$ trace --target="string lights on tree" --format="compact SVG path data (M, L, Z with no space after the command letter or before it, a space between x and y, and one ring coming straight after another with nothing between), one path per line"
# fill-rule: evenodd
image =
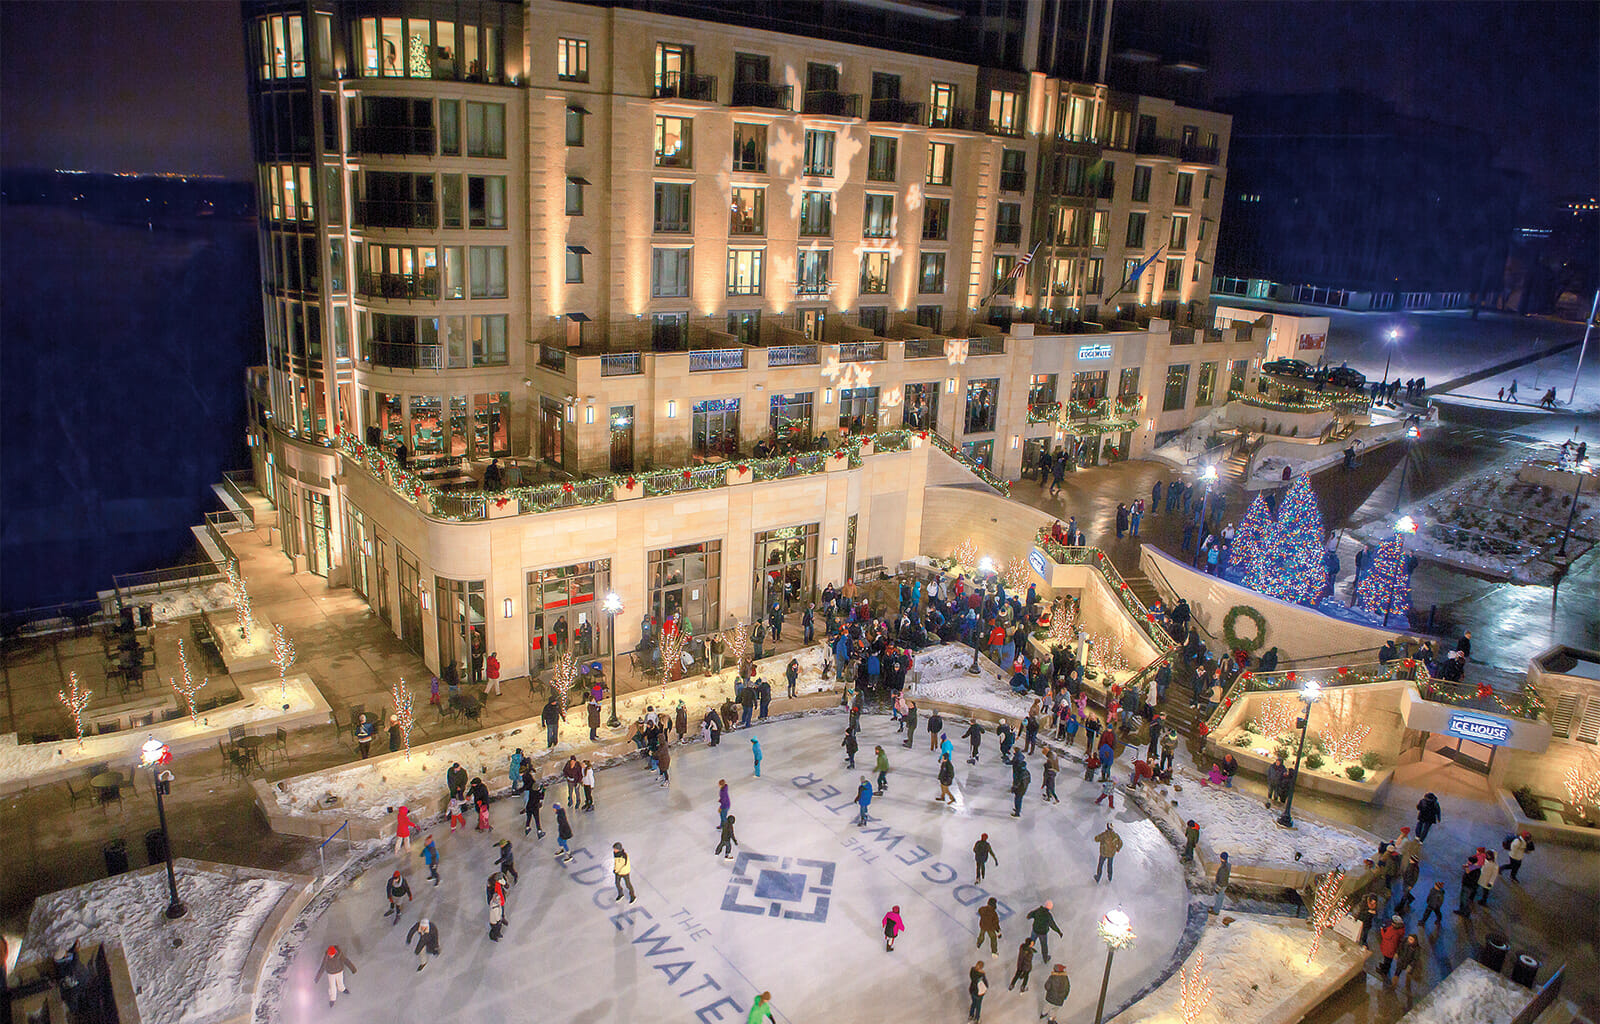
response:
M280 698L287 700L286 679L288 669L295 663L296 651L294 643L284 634L284 627L278 623L275 627L275 633L271 663L277 667L280 678Z
M957 566L969 568L976 567L978 560L977 547L970 537L961 541L954 550L952 556Z
M1007 561L1003 570L1002 576L1008 589L1018 593L1024 591L1028 585L1030 570L1024 558L1014 556Z
M1315 894L1309 916L1314 935L1307 957L1308 964L1314 958L1319 948L1322 934L1349 912L1350 898L1340 892L1345 873L1342 869L1336 869L1323 877L1315 886Z
M170 685L186 701L192 724L198 724L198 718L195 698L198 691L208 684L209 680L207 677L197 684L193 680L191 671L186 655L184 639L178 638L178 656L180 667L181 678L169 678Z
M1070 599L1065 602L1058 597L1052 604L1047 639L1053 647L1062 648L1071 646L1075 640L1076 609L1069 607Z
M1314 604L1324 593L1328 577L1325 561L1326 537L1324 522L1319 506L1307 478L1303 476L1295 479L1284 496L1275 524L1269 529L1247 584L1268 596L1293 603Z
M1403 619L1410 609L1410 580L1405 568L1404 539L1398 532L1378 546L1374 554L1372 563L1363 575L1356 591L1357 606L1374 615L1399 614Z
M1282 699L1274 698L1263 703L1256 721L1259 730L1264 737L1271 739L1293 731L1297 726L1300 710L1298 702L1289 698Z
M1582 764L1568 768L1563 780L1570 804L1588 816L1596 809L1600 809L1600 762L1591 756Z
M1197 955L1193 964L1192 972L1180 967L1180 1015L1184 1024L1193 1024L1212 1001L1213 991L1210 979L1204 974L1205 954L1203 951Z
M58 699L68 709L74 723L80 748L83 744L84 732L84 713L92 695L92 690L81 689L76 671L69 671L69 688L64 691L58 691Z
M224 568L237 616L237 624L241 638L246 643L250 642L255 626L253 609L241 568L236 560L230 560Z
M1244 518L1236 529L1235 536L1229 551L1229 564L1240 569L1247 581L1255 577L1257 562L1261 555L1268 533L1275 526L1272 514L1264 493L1258 493L1250 505Z
M402 677L394 686L391 693L395 708L395 721L403 743L407 760L410 760L410 738L415 723L414 716L413 696Z
M663 629L660 645L663 672L662 676L663 688L667 682L682 677L682 652L686 641L686 637L681 616L674 614Z
M1336 727L1323 730L1321 736L1327 751L1335 760L1349 762L1358 762L1363 755L1366 740L1371 731L1369 726L1360 724L1342 728Z
M728 635L727 644L727 653L736 670L741 672L750 647L749 642L750 624L736 621L734 626Z

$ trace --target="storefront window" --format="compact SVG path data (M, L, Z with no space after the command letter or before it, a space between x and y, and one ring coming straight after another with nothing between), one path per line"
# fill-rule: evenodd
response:
M814 392L801 392L790 394L773 395L770 401L769 428L774 440L778 442L808 442L813 432L813 408Z
M994 442L990 440L963 443L961 447L962 454L973 463L986 469L993 470L993 454Z
M970 380L967 386L965 428L966 433L992 432L995 428L997 408L998 388L998 378Z
M853 433L875 433L878 429L878 410L879 388L875 387L842 389L839 393L839 428Z
M483 581L460 581L437 577L435 591L441 677L447 681L453 671L457 680L466 683L478 683L484 680L483 672L487 647L485 633L485 594Z
M422 585L418 560L402 547L398 547L398 587L400 619L400 638L412 651L420 654L423 649L421 593Z
M941 390L940 381L906 384L903 408L902 427L921 430L935 429L937 425L939 395Z
M1091 402L1104 398L1107 392L1109 371L1101 370L1076 372L1073 376L1071 398L1073 402Z
M648 581L650 589L649 614L661 624L674 615L682 615L695 634L702 634L720 628L720 563L721 541L710 541L649 552L648 557Z
M366 527L366 517L358 507L346 504L346 510L344 531L345 539L346 563L350 573L350 583L352 590L372 604L372 560L367 550L371 543Z
M510 450L508 429L510 416L509 392L477 393L473 398L473 449L477 457L481 458L509 456Z
M755 578L752 594L757 606L752 608L750 617L765 616L775 603L781 602L786 612L797 602L801 602L815 589L817 549L819 526L815 523L758 532L755 538Z
M1174 411L1183 409L1186 403L1190 369L1190 364L1175 364L1169 366L1163 401L1163 411Z
M410 402L411 414L411 434L413 441L413 455L419 459L443 454L444 446L441 418L441 399L437 396L411 396Z
M1140 370L1137 366L1120 370L1118 394L1119 399L1130 399L1139 396L1139 384Z
M330 506L328 496L308 489L305 494L306 557L308 570L316 575L326 577L329 571L330 559Z
M1031 380L1028 400L1030 407L1052 404L1056 401L1056 392L1057 374L1034 374Z
M527 594L529 659L530 671L536 672L551 666L562 653L569 651L581 660L602 656L610 652L606 619L599 603L610 588L610 563L608 559L533 571L527 573Z
M737 455L739 443L739 399L712 399L694 403L692 410L692 448L695 455Z
M1208 406L1213 403L1218 364L1214 362L1206 362L1201 364L1197 383L1196 406Z

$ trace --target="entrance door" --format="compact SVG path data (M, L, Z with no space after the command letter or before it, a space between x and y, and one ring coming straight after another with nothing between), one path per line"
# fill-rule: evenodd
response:
M634 406L617 406L610 409L610 469L612 473L631 472L634 468Z
M1478 774L1490 775L1497 747L1470 740L1440 735L1435 735L1430 741L1428 749L1453 761L1457 764Z
M1025 439L1023 447L1023 465L1025 473L1031 473L1038 465L1041 454L1051 449L1052 443L1051 438L1047 437Z

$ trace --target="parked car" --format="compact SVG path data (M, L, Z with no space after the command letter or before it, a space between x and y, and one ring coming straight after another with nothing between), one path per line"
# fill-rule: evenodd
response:
M1329 382L1335 386L1343 388L1359 390L1364 388L1367 383L1364 374L1352 368L1341 366L1330 371L1328 375Z
M1313 371L1312 367L1304 361L1298 359L1282 357L1265 363L1262 367L1262 371L1267 373L1308 379L1312 377Z

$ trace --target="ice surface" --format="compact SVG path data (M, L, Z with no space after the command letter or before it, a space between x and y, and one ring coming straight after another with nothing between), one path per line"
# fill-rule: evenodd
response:
M755 992L770 990L779 1021L891 1022L957 1019L966 1009L967 970L983 954L990 978L985 1021L1037 1021L1036 987L1025 995L1005 991L1027 925L1021 915L1051 897L1063 936L1050 935L1051 959L1068 965L1074 984L1063 1020L1082 1020L1092 1013L1105 953L1091 923L1118 905L1133 919L1139 942L1116 956L1107 1004L1116 1005L1155 979L1176 948L1188 897L1174 852L1152 823L1120 802L1114 813L1091 804L1100 788L1063 774L1060 805L1042 806L1038 759L1021 819L1010 818L1009 771L992 757L976 768L958 765L959 808L938 805L934 758L922 740L908 751L886 716L864 716L860 771L843 768L842 715L815 715L733 732L714 750L695 744L680 749L668 789L634 761L600 772L594 813L574 813L573 862L553 861L554 837L524 838L513 801L494 804L492 835L433 829L441 854L442 886L431 886L414 850L401 861L384 860L353 884L310 929L293 963L273 1020L393 1022L399 1004L408 1020L521 1020L536 1006L551 1020L741 1021ZM522 879L510 892L507 932L500 943L489 942L482 884L496 861L492 841L511 839ZM360 971L334 1009L327 1009L325 987L312 983L320 952L331 941L344 947ZM853 795L880 743L891 763L888 794L873 800L868 828L856 828ZM401 937L419 915L441 928L442 956L419 975ZM742 861L717 858L717 779L729 780ZM999 957L976 951L976 909L990 894L1006 908ZM397 926L384 920L382 887L393 863L404 868L417 897ZM1113 883L1092 883L1097 834L1111 819L1124 839ZM608 854L615 841L631 854L637 904L616 904ZM980 887L972 882L971 846L986 831L999 858ZM897 904L908 926L892 953L884 951L880 918ZM764 747L763 778L751 776L750 736ZM1035 987L1049 970L1040 956L1032 976ZM565 787L551 787L550 801L563 801Z
M1161 786L1156 791L1171 801L1182 820L1197 820L1202 829L1202 838L1214 852L1228 852L1234 857L1255 862L1293 864L1298 853L1304 866L1320 872L1341 865L1351 870L1377 851L1368 837L1299 817L1294 830L1281 829L1276 823L1280 810L1266 808L1261 800L1238 791L1216 786L1201 786L1198 778L1182 768L1173 776L1183 791L1174 793L1173 787Z
M76 941L86 946L108 940L121 944L126 954L141 1019L149 1024L204 1024L231 1019L248 1011L254 978L240 982L255 936L281 901L292 899L297 885L289 876L218 865L214 871L184 858L175 863L179 894L189 911L184 917L168 922L164 913L169 900L164 865L117 876L47 895L35 901L23 945L22 959L47 958Z
M1399 1024L1507 1024L1531 1001L1531 992L1473 960L1466 960L1459 965L1408 1013L1400 1019Z

